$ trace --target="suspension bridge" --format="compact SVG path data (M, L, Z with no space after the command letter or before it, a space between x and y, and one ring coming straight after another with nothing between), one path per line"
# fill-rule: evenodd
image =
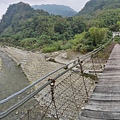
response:
M120 45L116 44L106 64L105 68L103 72L99 77L99 81L94 90L88 101L88 102L82 114L83 118L82 116L81 119L84 120L88 118L91 120L96 119L109 119L116 120L120 119Z
M112 38L110 41L91 52L81 57L79 57L75 60L63 66L41 78L32 84L26 87L20 91L0 101L0 119L5 120L62 120L83 120L106 119L120 119L119 100L119 90L120 92L119 84L119 80L120 74L119 70L120 58L119 51L120 45L116 44L112 52L111 51L114 45L111 44ZM21 96L26 93L26 97ZM35 88L36 85L40 87ZM107 63L105 59L108 59ZM110 53L110 54L109 60L108 57Z

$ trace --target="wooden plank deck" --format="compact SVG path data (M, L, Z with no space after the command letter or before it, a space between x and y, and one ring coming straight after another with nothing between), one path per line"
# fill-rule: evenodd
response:
M120 45L116 44L106 64L105 68L103 72L99 78L99 81L96 86L93 92L93 93L90 98L89 97L88 103L82 113L80 117L81 119L79 120L120 120Z

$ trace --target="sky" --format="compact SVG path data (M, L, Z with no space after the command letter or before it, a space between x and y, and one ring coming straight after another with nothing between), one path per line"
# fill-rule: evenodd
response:
M1 20L3 13L4 15L6 11L10 4L12 4L17 3L22 1L23 2L27 3L31 5L35 5L48 4L52 4L65 5L70 7L76 11L78 12L79 11L83 8L86 3L87 2L90 0L0 0L0 18Z

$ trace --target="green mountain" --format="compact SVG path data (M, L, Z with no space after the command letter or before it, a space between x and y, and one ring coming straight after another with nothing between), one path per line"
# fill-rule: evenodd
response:
M63 17L59 15L54 15L39 9L36 10L32 8L29 4L23 3L21 2L16 4L10 5L7 11L3 16L3 17L0 22L0 43L5 44L19 46L23 47L27 49L43 49L44 52L48 52L66 49L73 49L74 51L87 52L92 50L101 44L105 42L104 39L105 39L112 34L109 30L114 31L118 31L120 28L120 14L119 1L117 0L90 0L85 6L79 13L79 14L73 17Z
M91 0L89 1L88 1L84 7L78 14L79 15L91 14L97 11L103 10L107 10L120 8L120 0Z
M85 7L76 15L80 16L84 16L87 21L89 25L89 27L93 26L102 27L108 28L112 31L118 31L119 29L118 21L120 21L120 0L90 0L90 1L86 3Z
M42 11L44 10L39 11L41 10L36 11L32 8L31 7L30 5L22 2L19 2L19 3L11 5L9 7L7 11L3 16L3 17L0 22L0 33L4 31L4 30L10 26L11 26L13 30L18 24L19 26L20 21L24 21L30 18L31 18L37 14L48 15L50 14L46 12Z
M73 17L75 18L69 17L63 18L62 16L58 15L50 15L49 13L42 10L35 10L28 4L20 2L16 4L10 5L7 11L4 15L0 23L0 42L6 43L10 44L24 47L29 48L34 48L43 47L43 45L48 44L52 44L53 42L62 41L66 40L67 41L62 43L65 43L76 34L82 33L85 29L85 24L81 17ZM60 48L58 47L57 47L58 49Z
M42 4L44 5L35 5L31 7L34 8L36 10L37 9L41 9L48 12L50 14L56 15L60 15L64 17L68 17L73 16L77 14L77 12L71 8L67 6L61 5L51 4L53 5L45 4L47 5Z

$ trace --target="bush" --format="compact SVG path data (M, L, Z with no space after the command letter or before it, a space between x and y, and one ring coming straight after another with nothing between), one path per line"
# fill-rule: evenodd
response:
M52 46L48 47L44 47L42 50L42 52L47 53L57 51L57 50L55 46Z
M68 42L60 47L62 48L60 49L65 50L73 48L72 47L71 43L69 42Z
M44 45L42 51L42 52L46 52L44 53L48 52L52 52L61 50L61 48L62 42L60 41L56 42L51 43L53 44L48 45Z

